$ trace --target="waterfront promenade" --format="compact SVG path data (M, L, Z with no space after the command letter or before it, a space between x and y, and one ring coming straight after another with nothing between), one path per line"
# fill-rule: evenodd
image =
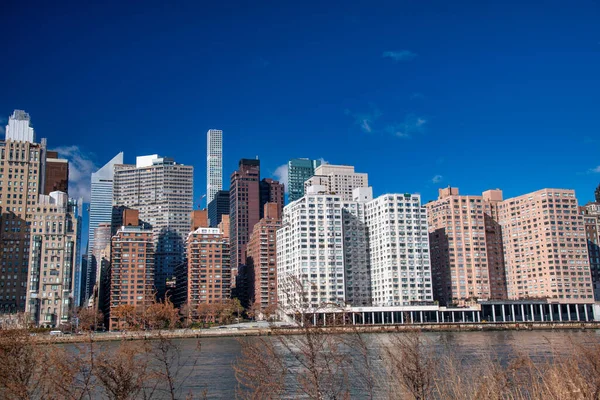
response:
M208 329L185 329L150 331L105 332L74 335L65 335L51 336L47 334L38 334L34 336L38 343L82 343L91 340L95 342L130 340L151 340L163 337L174 339L197 338L260 336L287 335L302 334L303 328L268 324L263 322L250 322ZM434 323L383 325L367 325L335 326L314 328L325 334L330 333L386 333L415 331L432 332L458 332L491 331L552 330L591 330L600 329L600 322L593 321L587 322L541 322L496 323L489 322L479 323Z

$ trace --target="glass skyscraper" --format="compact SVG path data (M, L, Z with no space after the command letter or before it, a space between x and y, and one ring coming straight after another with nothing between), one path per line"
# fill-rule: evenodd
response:
M96 229L100 223L112 223L112 218L114 165L123 164L123 152L120 152L111 160L100 169L91 175L91 195L89 213L88 247L87 267L85 279L84 298L81 300L84 306L92 293L96 277L96 263L92 256L94 245L94 238Z
M304 182L313 176L316 168L321 165L321 160L312 160L304 158L299 158L297 159L293 159L288 162L288 188L289 202L297 200L304 196Z

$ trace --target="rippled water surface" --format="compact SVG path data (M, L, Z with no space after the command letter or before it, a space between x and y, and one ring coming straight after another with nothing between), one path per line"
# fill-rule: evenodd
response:
M506 360L517 355L530 355L535 361L556 353L564 353L568 342L587 343L600 341L600 331L565 331L506 331L484 332L457 332L425 333L424 335L435 347L437 353L442 355L450 352L461 358L478 357L490 357L494 359ZM222 399L231 399L235 397L236 381L232 366L240 354L240 342L235 338L206 338L201 340L201 353L194 366L190 355L196 351L197 341L193 339L183 339L175 341L182 350L182 361L186 362L179 376L190 376L185 380L182 393L193 393L198 395L206 390L209 398ZM389 334L366 334L367 342L375 349L389 342ZM117 342L103 345L104 346L118 346Z

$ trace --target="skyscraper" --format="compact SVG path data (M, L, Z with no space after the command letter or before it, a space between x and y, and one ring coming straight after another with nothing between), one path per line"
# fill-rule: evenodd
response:
M498 204L499 220L502 231L507 282L508 299L548 298L561 303L590 303L594 301L584 219L579 213L577 201L573 190L561 189L541 189L541 190L505 200Z
M88 242L87 265L85 280L85 286L82 282L84 296L81 300L83 304L88 300L92 293L95 282L97 265L93 257L95 232L100 223L112 223L112 213L114 182L114 169L115 165L123 164L123 152L120 152L101 168L97 171L91 174L91 194L89 210Z
M33 324L53 328L67 322L74 307L75 287L75 281L74 277L77 261L78 231L78 221L76 205L69 202L67 194L63 192L53 192L49 195L40 195L39 202L32 210L31 252L29 256L29 276L27 280L27 304L26 309Z
M185 254L185 241L190 230L191 224L190 216L193 208L193 167L176 163L172 158L162 158L156 155L137 157L135 165L121 165L115 168L113 202L114 206L124 206L128 208L139 210L139 219L152 227L153 237L155 246L154 257L155 283L159 298L165 296L168 280L174 277L174 268L183 262Z
M283 211L285 195L285 191L284 184L270 178L265 178L260 181L259 187L260 195L260 218L264 218L264 210L267 210L264 206L268 203L272 203L276 204L280 216Z
M245 263L245 247L254 226L260 219L260 188L259 184L260 176L260 161L257 159L241 159L239 162L239 168L231 175L230 188L230 227L231 261L232 274L231 281L233 286L237 272L238 266Z
M210 227L217 227L221 221L223 215L228 215L230 211L230 197L229 191L219 190L215 195L212 201L209 202L207 207L208 209L208 213L209 223Z
M0 258L4 272L0 277L0 312L25 311L27 286L28 264L30 249L30 228L31 216L43 189L46 153L46 140L42 138L41 143L35 143L34 131L30 124L30 116L22 110L15 110L6 127L6 140L0 142L0 206L1 210L0 233Z
M207 133L207 204L212 202L217 192L222 190L223 179L222 166L222 130L210 129Z
M600 203L600 186L599 184L595 191L595 201L598 203Z
M353 198L353 191L355 188L368 187L368 174L364 173L356 173L353 166L324 164L317 167L314 172L314 176L309 179L304 183L305 189L310 186L317 185L325 186L330 194L341 195L343 200L351 201Z
M502 190L488 190L480 196L460 195L458 188L449 188L439 189L439 199L426 205L429 223L429 236L434 287L434 298L444 304L481 300L499 300L506 299L506 283L501 229L498 223L498 205L502 198Z
M304 196L304 182L313 176L317 167L321 165L321 160L312 160L305 158L296 158L298 159L293 159L288 162L288 190L289 202L292 202Z
M10 118L6 127L6 140L11 140L17 142L22 142L35 143L35 135L33 127L30 126L30 118L29 114L22 110L14 110L14 111Z

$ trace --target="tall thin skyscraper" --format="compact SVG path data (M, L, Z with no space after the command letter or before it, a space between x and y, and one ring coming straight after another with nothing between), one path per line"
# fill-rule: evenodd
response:
M176 163L173 159L152 155L137 157L135 165L122 165L115 168L113 205L139 210L139 218L142 222L151 226L155 245L155 284L159 298L163 298L174 274L174 268L183 262L185 253L185 241L191 229L190 215L193 209L193 167Z
M83 289L84 297L81 299L84 305L92 293L95 282L96 272L96 264L93 258L95 232L100 223L112 223L112 213L114 178L114 165L123 164L123 152L120 152L99 170L91 174L91 195L89 213L88 244L87 265L84 290Z
M305 187L304 186L304 182L315 175L315 169L321 165L321 160L312 160L304 158L300 158L298 159L291 159L288 163L288 189L289 201L292 202L304 196Z
M207 133L207 204L212 202L217 192L222 190L223 179L222 170L222 130L210 129Z

